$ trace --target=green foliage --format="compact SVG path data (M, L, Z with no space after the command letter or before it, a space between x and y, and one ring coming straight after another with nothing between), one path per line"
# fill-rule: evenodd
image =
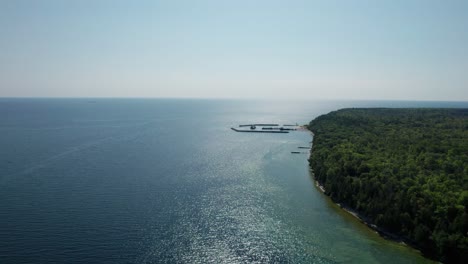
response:
M310 122L309 127L314 133L313 147L310 163L316 179L324 186L328 195L335 201L353 208L382 228L404 237L421 249L424 254L445 262L454 263L468 263L468 109L344 109L321 116Z

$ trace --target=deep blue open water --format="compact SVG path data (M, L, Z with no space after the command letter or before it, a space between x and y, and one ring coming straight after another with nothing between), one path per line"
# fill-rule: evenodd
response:
M244 263L248 262L269 263L422 263L429 262L412 249L383 239L331 203L315 186L308 169L307 154L290 154L300 146L309 146L312 138L308 132L300 131L287 134L266 134L236 133L229 128L244 123L307 123L317 116L342 107L365 106L468 107L467 103L421 102L390 102L313 101L308 102L142 99L16 99L2 98L0 102L0 263Z

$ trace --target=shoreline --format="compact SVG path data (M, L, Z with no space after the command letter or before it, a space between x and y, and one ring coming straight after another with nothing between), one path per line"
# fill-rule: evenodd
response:
M309 168L316 186L322 193L323 195L327 196L330 200L332 202L336 205L342 210L349 214L355 218L360 222L376 233L381 237L387 240L406 246L418 251L423 257L424 255L420 249L413 243L404 237L390 232L376 225L368 218L359 213L358 211L344 204L335 202L326 192L325 187L316 179L309 162ZM309 154L309 160L312 154L312 149L311 147ZM310 131L312 136L314 136L313 132L306 127L305 128ZM312 146L313 148L313 139L312 141Z
M391 233L380 227L372 223L370 219L366 217L361 215L358 211L348 206L341 203L334 202L326 192L324 186L320 184L317 180L314 180L316 185L321 191L325 195L335 204L341 209L354 217L385 239L409 246L417 250L420 250L416 247L411 245L404 237Z
M466 263L468 258L466 228L463 224L466 219L466 195L463 187L465 177L462 165L466 163L467 156L463 151L468 139L465 128L468 121L468 109L449 109L436 106L425 108L387 108L371 107L339 109L317 117L309 122L308 128L316 133L313 139L313 151L309 158L311 177L319 181L330 200L326 199L337 212L352 221L357 219L369 228L361 227L371 233L377 232L381 238L412 250L418 251L429 260L450 263ZM445 139L440 141L427 139L430 138ZM437 157L436 161L427 158Z

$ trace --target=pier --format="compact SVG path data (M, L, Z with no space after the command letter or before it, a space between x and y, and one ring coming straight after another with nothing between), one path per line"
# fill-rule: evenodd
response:
M260 126L279 126L279 124L245 124L243 125L239 125L239 127L245 127Z
M265 133L288 133L291 131L295 131L299 129L293 125L287 125L260 123L252 123L250 124L240 124L239 127L244 129L233 128L235 127L230 128L234 131L239 132ZM245 127L249 127L249 129L245 129Z
M238 132L242 132L259 133L289 133L289 131L279 130L252 130L254 129L250 130L243 130L234 128L230 128L234 131Z
M293 131L298 130L294 128L290 128L276 127L263 127L262 130L278 130L289 131Z

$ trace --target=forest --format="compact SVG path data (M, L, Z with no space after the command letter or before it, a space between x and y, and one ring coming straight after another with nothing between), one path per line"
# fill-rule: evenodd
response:
M425 256L447 263L468 263L468 109L440 109L418 108L407 109L385 108L370 108L364 109L354 108L338 110L318 117L309 123L308 128L314 133L312 150L309 162L315 178L325 189L325 193L334 201L354 210L380 228L403 239L420 250Z

